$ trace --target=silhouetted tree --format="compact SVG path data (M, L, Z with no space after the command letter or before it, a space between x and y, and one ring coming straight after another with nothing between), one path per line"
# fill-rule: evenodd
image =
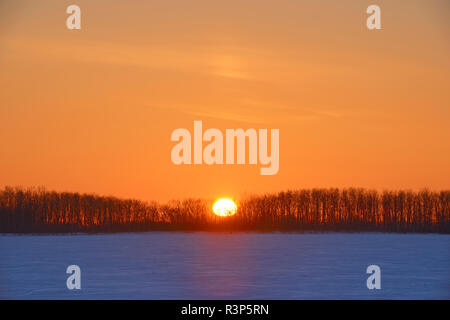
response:
M132 199L123 199L87 194L47 191L43 188L19 188L5 187L0 193L0 232L105 232L167 230L221 230L304 231L308 230L414 232L429 232L450 233L450 191L446 190L438 192L423 190L417 192L409 191L385 191L380 194L374 190L352 188L340 190L335 188L288 191L284 191L277 194L253 195L240 201L236 215L225 218L214 215L211 210L212 202L199 199L186 199L182 201L174 201L161 205L154 202L149 203Z

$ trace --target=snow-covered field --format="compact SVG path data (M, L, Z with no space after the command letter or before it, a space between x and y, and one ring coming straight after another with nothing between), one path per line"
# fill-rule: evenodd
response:
M307 234L209 233L151 232L141 233L86 235L0 235L0 298L7 299L246 299L450 299L450 235L422 234L340 233ZM381 290L368 290L366 286L366 267L373 264L381 267ZM81 269L81 290L68 290L66 286L66 268L70 265L78 265Z

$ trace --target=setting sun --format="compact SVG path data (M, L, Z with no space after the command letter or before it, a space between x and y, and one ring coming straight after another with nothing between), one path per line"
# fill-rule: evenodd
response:
M235 214L237 210L237 207L235 203L231 199L225 198L221 198L214 203L213 207L213 211L216 215L221 216L231 216Z

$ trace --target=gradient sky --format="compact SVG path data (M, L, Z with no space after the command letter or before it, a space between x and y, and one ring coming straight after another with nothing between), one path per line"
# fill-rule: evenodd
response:
M446 0L412 1L264 1L260 0L194 1L104 1L41 1L1 0L0 8L0 185L42 186L59 191L76 191L160 201L189 197L213 198L227 195L239 198L244 195L298 188L355 186L380 189L448 189L450 178L450 3ZM193 120L202 120L204 128L280 128L280 169L276 176L260 176L259 165L176 166L170 161L171 133L175 128L188 128L192 133ZM82 31L66 30L66 6L77 3L82 9ZM369 4L380 4L383 30L367 31L365 10Z

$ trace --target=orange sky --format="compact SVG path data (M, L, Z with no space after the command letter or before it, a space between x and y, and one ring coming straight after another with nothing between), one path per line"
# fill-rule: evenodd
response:
M260 0L194 1L35 1L7 0L0 3L0 185L44 186L60 191L92 192L140 199L165 201L173 198L234 196L296 188L357 186L371 188L448 189L450 178L450 9L448 0L414 1L264 1ZM259 165L176 166L170 161L171 133L175 128L188 128L192 133L193 120L202 120L204 128L273 128L280 129L280 167L277 176L260 176ZM77 3L82 9L82 31L66 30L66 6ZM369 4L380 4L383 30L367 31L365 10Z

